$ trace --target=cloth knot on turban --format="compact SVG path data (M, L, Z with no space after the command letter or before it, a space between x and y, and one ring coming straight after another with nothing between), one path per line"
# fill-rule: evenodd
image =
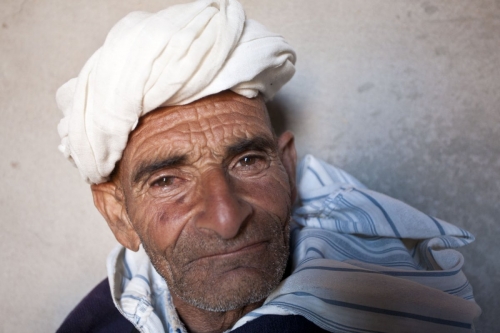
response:
M127 143L129 133L135 128L140 117L161 106L180 105L187 104L203 97L229 89L250 99L261 93L267 101L294 75L295 52L281 36L270 32L256 21L246 20L243 8L236 0L200 0L192 3L172 6L157 13L133 12L118 22L110 31L103 46L94 53L84 66L77 78L73 78L58 89L56 97L57 103L64 115L57 128L61 139L60 151L77 166L83 178L90 183L99 183L107 181L116 164L120 160Z

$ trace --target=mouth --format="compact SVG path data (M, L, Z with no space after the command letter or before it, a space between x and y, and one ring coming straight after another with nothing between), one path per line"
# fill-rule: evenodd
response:
M244 245L233 248L228 249L218 252L211 254L206 255L199 257L192 261L192 262L200 260L217 258L218 259L229 259L235 257L252 254L257 253L266 249L269 241L265 240L267 241L262 241Z

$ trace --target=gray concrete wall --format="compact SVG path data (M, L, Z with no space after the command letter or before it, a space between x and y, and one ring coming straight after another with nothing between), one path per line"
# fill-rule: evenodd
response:
M297 74L271 105L272 112L297 134L299 154L312 153L347 170L372 188L403 200L428 213L467 229L477 236L477 241L462 251L466 259L466 270L484 313L477 324L477 332L493 332L499 327L500 269L498 239L500 232L500 0L449 0L445 1L395 0L279 0L243 0L248 15L283 35L296 47L298 55ZM132 10L158 11L173 0L109 0L2 0L0 4L0 132L0 172L2 176L0 192L0 300L0 332L52 332L72 308L105 274L105 257L115 242L105 223L93 207L89 187L81 181L78 173L57 151L59 139L55 128L61 116L53 100L56 89L80 70L85 60L101 45L108 30L117 20Z

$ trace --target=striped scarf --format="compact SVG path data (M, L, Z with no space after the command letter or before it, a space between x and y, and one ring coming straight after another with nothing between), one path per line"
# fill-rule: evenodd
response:
M379 193L369 190L351 175L309 155L299 165L297 182L301 206L294 210L293 217L297 225L291 229L291 247L293 262L293 272L267 299L262 307L248 314L237 322L235 328L263 314L277 313L302 315L322 328L334 332L469 332L474 331L472 321L482 312L473 299L472 288L461 270L464 261L462 255L452 248L464 246L475 240L469 232L427 215L399 201Z

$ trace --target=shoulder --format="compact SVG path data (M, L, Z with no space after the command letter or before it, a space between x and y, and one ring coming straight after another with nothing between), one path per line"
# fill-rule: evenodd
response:
M96 286L69 314L56 333L83 332L103 333L106 332L137 332L134 326L127 319L122 316L115 306L112 299L108 279L105 279Z

